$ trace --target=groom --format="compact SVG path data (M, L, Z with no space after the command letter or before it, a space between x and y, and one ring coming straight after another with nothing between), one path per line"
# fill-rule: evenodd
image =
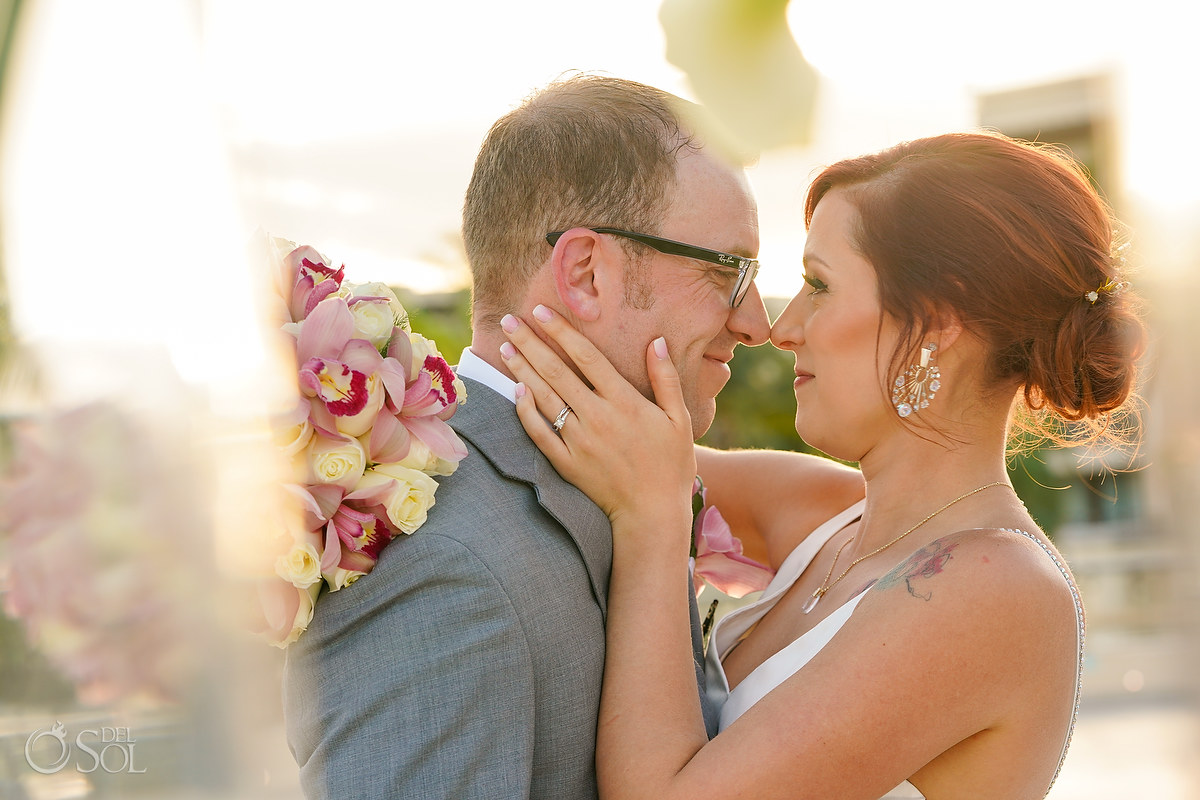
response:
M307 796L326 798L588 798L596 795L593 755L604 658L604 624L612 535L605 515L575 488L561 479L525 434L514 411L514 383L502 364L500 319L508 312L527 319L539 303L562 313L593 340L624 376L650 394L644 358L649 341L665 335L682 382L697 438L710 426L736 344L759 345L770 335L766 313L753 281L758 243L757 210L742 170L724 161L689 129L687 103L651 87L619 79L584 76L553 84L495 123L481 148L465 201L463 231L473 275L473 337L457 368L470 396L451 421L470 451L454 475L441 480L436 504L421 531L390 543L371 575L336 593L322 595L308 631L287 652L285 699L288 738Z

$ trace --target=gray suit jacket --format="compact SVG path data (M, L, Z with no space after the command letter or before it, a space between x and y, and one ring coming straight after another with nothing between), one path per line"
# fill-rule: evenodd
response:
M412 537L401 536L387 546L372 573L339 592L321 594L310 628L288 650L283 684L287 736L307 797L319 798L590 798L596 795L594 763L595 734L604 658L604 619L611 554L611 530L605 515L576 488L562 480L525 434L510 402L467 378L469 399L451 421L469 449L455 474L442 479L427 522ZM716 725L714 709L706 709L706 722Z

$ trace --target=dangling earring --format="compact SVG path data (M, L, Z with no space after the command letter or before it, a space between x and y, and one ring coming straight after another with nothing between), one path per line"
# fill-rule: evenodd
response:
M902 419L927 407L941 386L940 381L940 370L933 362L933 354L937 348L937 344L930 342L921 349L920 363L912 365L903 375L896 378L891 401Z

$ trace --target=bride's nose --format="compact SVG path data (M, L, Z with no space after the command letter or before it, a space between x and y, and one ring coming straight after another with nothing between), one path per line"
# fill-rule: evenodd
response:
M802 300L802 294L797 294L788 304L775 321L770 330L770 341L777 348L781 350L792 350L804 343L804 320L800 307Z

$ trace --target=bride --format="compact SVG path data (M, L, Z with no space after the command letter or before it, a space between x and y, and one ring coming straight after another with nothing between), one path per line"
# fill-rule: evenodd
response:
M805 286L772 326L772 344L795 355L796 431L805 442L833 456L860 464L860 474L818 457L695 448L667 341L653 341L646 353L656 404L639 395L565 319L542 309L512 331L507 365L520 381L518 412L529 434L562 474L593 498L612 520L614 547L596 764L603 798L673 798L1041 798L1049 791L1067 750L1078 704L1084 625L1082 605L1071 572L1006 480L1005 454L1018 418L1064 445L1110 438L1132 391L1145 335L1122 277L1107 210L1076 166L1052 151L997 135L949 133L829 166L810 187L806 207ZM719 735L708 741L696 698L686 600L677 590L687 575L693 477L698 469L714 502L752 552L763 553L778 574L758 601L723 618L713 632L708 669L710 693L724 700ZM575 362L570 371L547 341Z

